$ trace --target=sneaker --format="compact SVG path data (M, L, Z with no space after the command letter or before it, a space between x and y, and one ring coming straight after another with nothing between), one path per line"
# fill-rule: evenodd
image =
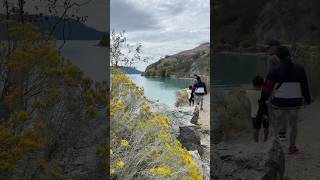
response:
M279 135L279 140L282 141L287 141L287 139L285 135Z
M288 152L289 155L295 155L300 153L299 149L297 148L295 147L297 146L291 146L293 147L289 147Z

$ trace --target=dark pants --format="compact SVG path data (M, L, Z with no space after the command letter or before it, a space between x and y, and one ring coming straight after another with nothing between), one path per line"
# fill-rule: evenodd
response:
M262 128L268 129L269 127L269 122L267 118L257 119L259 118L252 118L252 121L253 127L256 131L257 130L261 129L261 125L264 127Z

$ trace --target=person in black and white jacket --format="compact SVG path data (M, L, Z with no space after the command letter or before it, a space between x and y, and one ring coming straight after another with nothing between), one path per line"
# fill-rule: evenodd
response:
M206 84L202 81L200 77L196 75L196 81L192 88L195 96L195 104L199 106L200 104L200 110L203 111L203 96L207 94Z
M305 71L303 67L292 62L290 54L288 48L280 45L277 49L276 54L280 60L280 64L269 72L266 79L262 89L261 96L259 103L259 108L257 118L262 118L262 113L266 106L266 102L271 96L272 114L272 126L273 126L275 135L279 134L279 131L281 127L281 121L286 120L289 122L290 130L290 144L288 154L295 154L299 152L298 148L296 146L297 128L297 124L298 114L299 110L302 106L310 104L310 97L308 83ZM279 138L276 135L276 139Z

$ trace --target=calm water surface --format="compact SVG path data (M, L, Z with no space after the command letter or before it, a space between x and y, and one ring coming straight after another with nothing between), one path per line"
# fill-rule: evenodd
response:
M74 40L70 41L67 41L62 50L62 55L67 58L73 63L77 65L85 74L98 81L107 80L107 59L109 56L106 47L100 47L96 45L100 42L99 41L93 40ZM61 41L57 41L57 46L63 42Z
M229 53L215 53L212 68L213 74L213 89L215 92L227 90L245 83L250 83L253 77L257 75L266 76L267 58L265 54L251 54ZM84 41L80 40L78 41L68 41L62 50L62 55L71 60L71 62L75 64L87 75L96 80L107 80L107 69L106 71L108 52L105 47L97 47L98 41L95 40L91 41ZM138 75L130 75L130 78L139 86L144 88L146 96L153 100L157 100L170 106L174 106L176 99L176 93L178 89L186 88L193 83L193 80L187 79L161 78L148 78ZM57 45L62 42L57 41Z
M106 70L107 62L108 52L105 47L101 47L97 46L98 41L86 41L79 40L75 41L68 41L65 45L62 50L62 55L67 58L73 63L77 65L85 74L96 80L107 80L107 68ZM144 88L145 95L152 100L157 100L170 106L174 106L176 99L176 94L177 90L188 87L194 81L189 79L160 78L147 78L140 75L129 75L130 78L139 86ZM57 46L63 42L57 41Z
M140 87L144 88L145 95L152 100L159 100L159 102L166 104L169 106L173 107L175 104L176 100L177 90L181 89L186 88L193 83L193 79L187 79L165 78L147 78L138 74L134 74L136 75L129 75L129 76L133 81L136 84Z
M267 56L264 54L253 54L246 53L248 54L232 53L218 53L214 55L213 68L213 83L215 87L219 88L225 88L234 87L251 82L254 76L259 75L263 77L267 74Z

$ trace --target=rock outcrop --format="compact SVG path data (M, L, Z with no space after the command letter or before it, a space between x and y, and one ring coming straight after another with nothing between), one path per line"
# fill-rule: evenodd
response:
M203 153L203 148L201 147L201 143L200 134L197 127L193 126L187 126L183 127L180 127L180 134L177 138L186 149L194 151L197 150L202 157Z
M160 114L164 115L169 117L171 121L172 133L177 139L181 142L182 146L186 148L192 156L194 161L198 164L204 180L210 180L210 143L208 138L204 143L198 126L191 122L197 122L199 115L199 110L195 110L194 108L190 107L180 107L170 108L170 107L160 103L151 102L151 111Z
M233 179L242 180L252 179L259 180L282 180L284 175L285 165L285 158L284 153L281 146L279 142L273 141L274 142L262 143L250 143L244 144L226 143L222 143L217 145L214 150L216 154L219 158L221 164L215 173L214 179L225 180L235 180Z

